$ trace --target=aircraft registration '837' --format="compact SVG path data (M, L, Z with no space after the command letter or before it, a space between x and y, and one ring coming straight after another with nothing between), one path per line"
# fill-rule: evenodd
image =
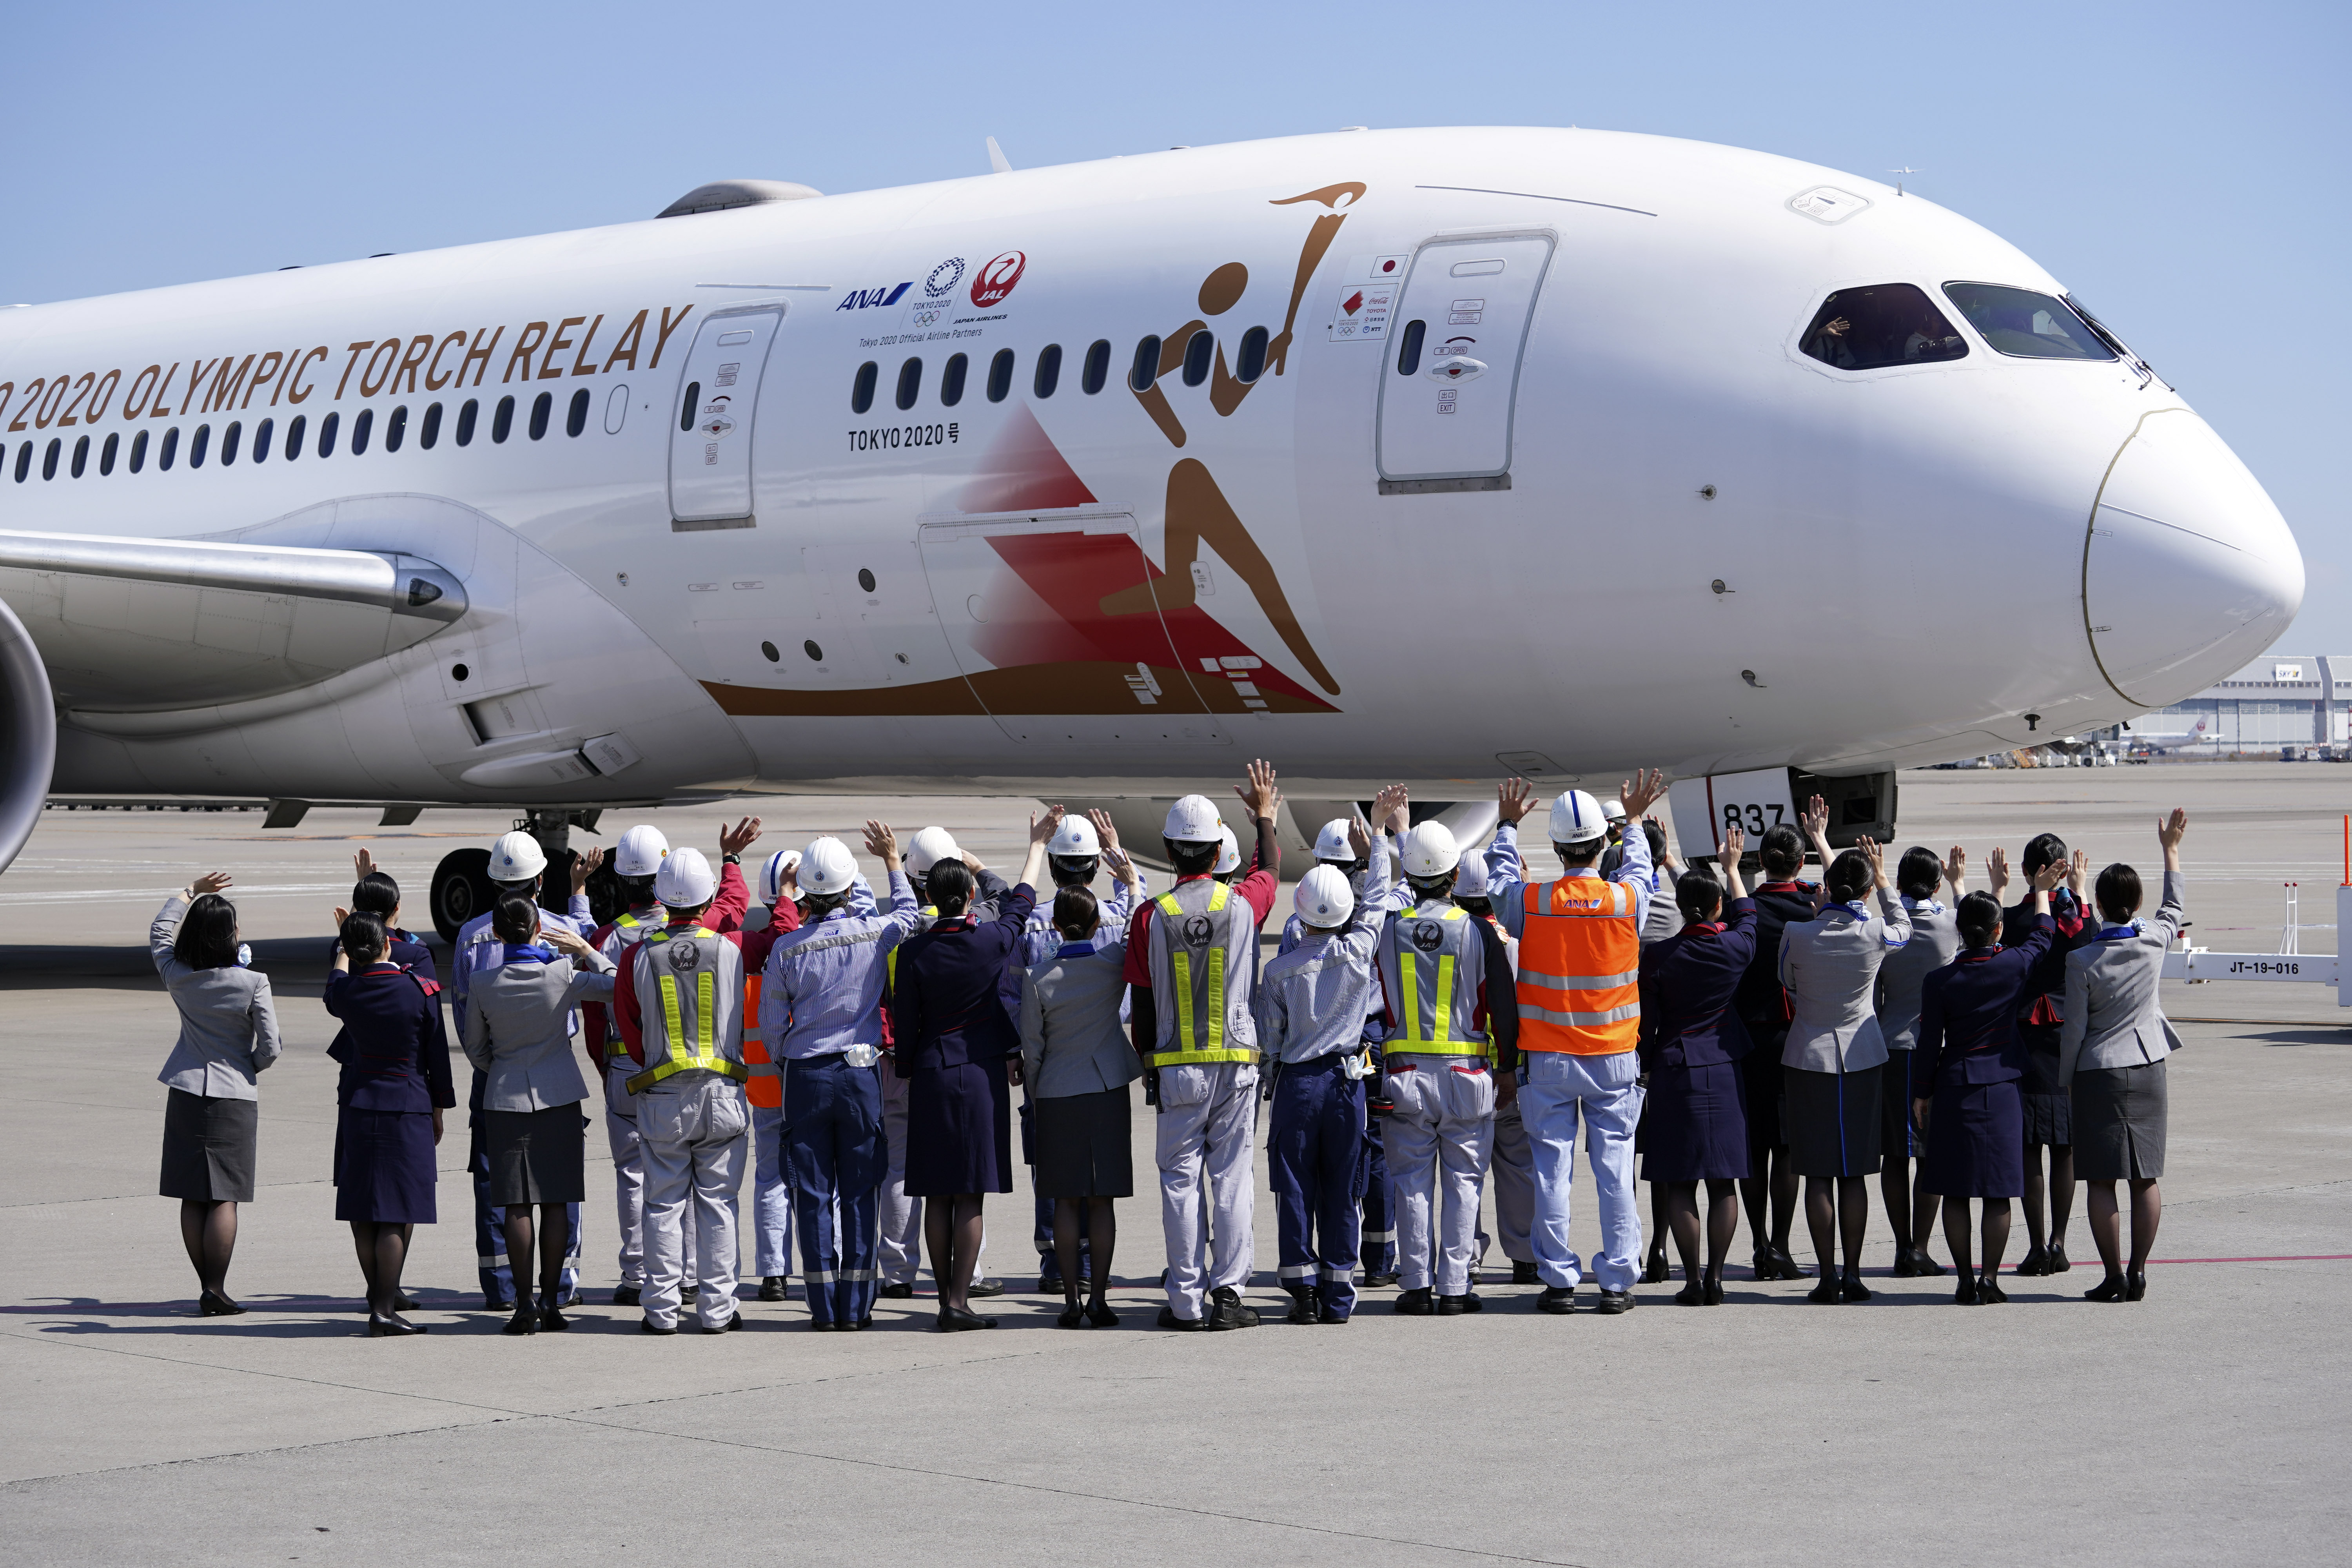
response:
M824 197L791 186L722 211L0 311L0 594L9 608L11 855L46 791L244 794L293 800L600 806L749 787L1172 794L1262 754L1342 798L1370 779L1601 778L1656 762L1687 780L1789 768L1849 778L2100 727L2196 691L2270 644L2300 604L2304 568L2286 524L2244 467L2174 392L2014 247L1917 195L1780 157L1686 142L1584 131L1462 129L1303 136ZM1851 802L1845 823L1892 822L1892 792Z

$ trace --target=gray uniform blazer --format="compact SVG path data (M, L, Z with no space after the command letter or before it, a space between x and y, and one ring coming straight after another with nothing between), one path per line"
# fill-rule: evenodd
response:
M173 943L189 902L182 893L173 893L151 925L151 956L180 1015L180 1034L158 1080L189 1094L226 1099L257 1100L257 1074L278 1059L282 1047L268 977L243 967L192 970L174 956Z
M1878 973L1875 1010L1885 1046L1891 1051L1909 1051L1916 1047L1921 1010L1921 990L1927 973L1950 963L1961 949L1954 910L1934 900L1920 901L1906 896L1903 900L1911 923L1911 935L1906 946L1886 954Z
M2158 985L2164 955L2180 931L2185 907L2185 878L2168 871L2164 878L2163 902L2156 917L2137 937L2093 942L2066 954L2066 989L2060 1044L2059 1079L2063 1087L2078 1070L2117 1069L2162 1060L2182 1042L2160 1009Z
M1073 958L1067 947L1028 971L1022 990L1020 1018L1024 1078L1035 1100L1063 1098L1115 1089L1141 1076L1141 1068L1118 1014L1127 989L1123 976L1128 952L1125 931L1106 921L1096 935L1093 953Z
M551 963L525 962L477 972L472 978L462 1040L466 1058L486 1075L482 1103L486 1110L530 1112L586 1100L588 1088L572 1048L572 1011L583 1000L611 998L616 972L609 960L596 952L586 970L562 957Z
M1860 1071L1883 1064L1889 1054L1874 1007L1876 980L1884 959L1907 943L1911 933L1909 916L1892 889L1875 892L1880 913L1864 918L1845 904L1829 904L1814 921L1790 924L1784 930L1779 964L1780 976L1790 995L1793 1015L1783 1055L1784 1067L1817 1071Z

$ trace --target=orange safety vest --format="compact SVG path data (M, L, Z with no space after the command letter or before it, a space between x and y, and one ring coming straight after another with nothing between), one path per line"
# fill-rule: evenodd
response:
M1633 890L1624 885L1595 877L1578 877L1527 886L1523 891L1524 920L1516 975L1520 1049L1606 1056L1635 1049L1638 1038L1640 935Z
M760 1018L762 974L755 970L746 976L743 1013L742 1041L744 1061L750 1071L745 1092L753 1107L781 1110L782 1103L782 1089L780 1070L771 1060Z

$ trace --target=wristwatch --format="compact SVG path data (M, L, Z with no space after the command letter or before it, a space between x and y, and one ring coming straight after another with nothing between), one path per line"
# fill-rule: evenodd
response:
M735 853L730 852L722 854L722 864L740 865L740 856Z

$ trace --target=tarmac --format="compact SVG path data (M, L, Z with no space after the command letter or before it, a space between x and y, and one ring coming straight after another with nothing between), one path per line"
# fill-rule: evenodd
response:
M1213 1562L1332 1554L1350 1563L1764 1563L1931 1559L2020 1563L2343 1563L2352 1512L2352 1014L2315 984L2167 985L2187 1048L2173 1060L2166 1215L2146 1301L2120 1308L2080 1300L2099 1272L2078 1199L2068 1275L2008 1280L2009 1306L1955 1308L1950 1279L1893 1280L1885 1219L1874 1212L1866 1258L1876 1300L1830 1314L1805 1302L1806 1284L1750 1281L1744 1224L1720 1310L1680 1310L1654 1284L1629 1316L1542 1317L1492 1254L1477 1316L1400 1318L1375 1291L1346 1329L1285 1327L1261 1159L1255 1331L1186 1336L1152 1330L1163 1249L1152 1195L1120 1203L1116 1329L1060 1332L1035 1284L1027 1186L990 1202L986 1270L1009 1281L996 1332L935 1335L930 1299L880 1303L873 1332L814 1337L801 1303L743 1302L749 1332L652 1340L604 1299L615 1278L610 1204L588 1205L584 1307L572 1333L509 1340L476 1290L461 1128L442 1146L442 1224L420 1229L406 1281L432 1333L404 1342L365 1340L348 1231L332 1220L331 1021L317 1004L331 907L348 898L351 852L366 844L417 900L438 857L506 828L498 814L434 810L404 829L322 807L294 830L263 831L259 814L53 811L0 887L0 989L16 1042L0 1153L0 1562L56 1564L698 1561ZM2276 951L2285 881L2302 884L2305 952L2329 953L2352 768L2233 763L1903 774L1900 842L2017 849L2044 826L2154 876L2158 812L2186 805L2192 937L2214 949ZM262 1079L260 1179L229 1280L247 1316L201 1321L171 1201L153 1195L172 1014L142 949L165 891L217 866L232 870L245 931L277 990L288 1053ZM1013 868L1029 802L790 798L740 803L783 845L882 815L906 827L939 820L994 866ZM675 842L714 844L720 809L653 814ZM1150 1194L1149 1111L1139 1105L1139 1183ZM1591 1245L1591 1204L1580 1179L1577 1246ZM609 1179L592 1137L591 1194Z

